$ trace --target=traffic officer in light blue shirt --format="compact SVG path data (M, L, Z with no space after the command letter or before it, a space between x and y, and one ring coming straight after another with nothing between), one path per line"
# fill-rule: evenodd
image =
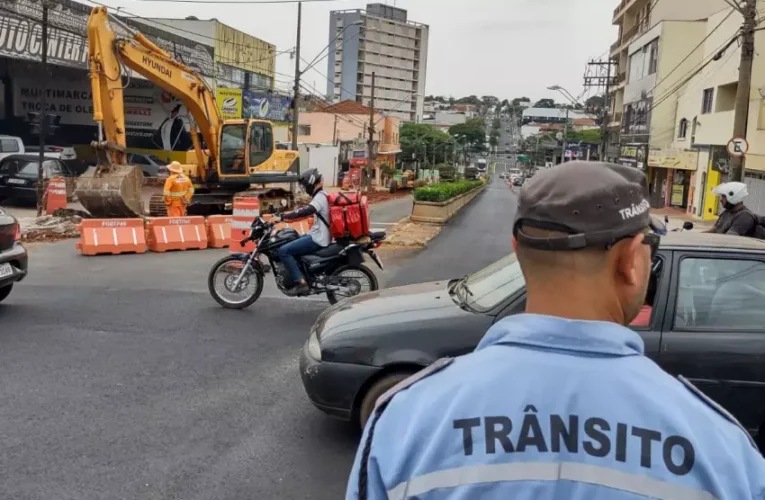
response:
M510 499L624 500L651 499L696 500L765 500L765 462L748 434L732 416L683 379L674 379L644 355L642 338L627 327L642 307L659 238L652 230L643 174L635 168L592 162L570 162L539 173L521 189L512 241L528 287L526 313L504 319L491 328L473 353L454 359L443 359L382 395L364 433L348 485L347 499L375 500Z

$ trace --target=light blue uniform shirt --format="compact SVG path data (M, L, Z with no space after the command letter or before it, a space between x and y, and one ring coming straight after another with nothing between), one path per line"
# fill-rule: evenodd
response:
M611 323L578 321L524 314L504 319L490 329L474 353L458 358L445 367L407 387L399 387L375 426L367 466L367 498L371 500L440 500L445 499L520 500L569 499L573 500L626 499L721 500L765 499L765 462L743 429L643 355L643 341L634 331ZM370 425L366 427L350 479L346 499L358 499L359 471Z

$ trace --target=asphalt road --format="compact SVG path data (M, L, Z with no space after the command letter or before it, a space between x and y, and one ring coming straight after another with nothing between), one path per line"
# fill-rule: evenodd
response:
M458 278L481 269L512 252L511 238L513 219L516 211L517 197L496 174L493 181L474 201L455 216L436 238L429 242L427 249L421 252L401 265L390 282L390 286L399 286L414 283L454 278Z
M311 405L304 394L298 371L298 356L311 325L327 304L325 298L285 299L268 276L262 298L245 312L220 309L207 292L206 277L211 266L226 250L95 257L80 257L70 242L30 245L30 275L0 307L0 474L0 498L32 500L98 500L109 499L146 500L342 499L359 436L353 427L326 417ZM408 214L410 198L373 205L372 226L383 226ZM397 266L388 261L385 272L376 271L383 287Z

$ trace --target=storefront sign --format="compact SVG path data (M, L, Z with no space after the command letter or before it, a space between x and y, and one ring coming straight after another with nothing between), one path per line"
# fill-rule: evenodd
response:
M181 106L176 114L182 118L188 114L184 107L173 96L144 82L124 89L126 128L157 129L176 107ZM88 80L80 81L57 80L48 82L47 97L48 112L61 116L61 125L94 125L92 93ZM14 115L26 118L29 112L40 112L40 97L41 89L39 82L23 78L13 80L14 102Z
M275 46L245 33L229 27L221 23L216 24L215 57L217 62L272 78L274 78L276 51Z
M88 69L87 21L91 9L87 6L66 0L58 0L48 11L48 60L51 64ZM42 5L40 0L5 0L0 3L0 56L33 61L41 61L42 43ZM192 69L204 75L212 75L214 70L213 49L196 43L192 41L130 20L125 20ZM111 23L111 27L118 36L126 37L130 36L123 28L115 23Z
M262 119L277 122L289 122L292 120L291 97L265 92L260 92L244 90L242 95L243 117L245 118Z
M242 119L242 89L234 89L218 88L216 91L216 101L223 119Z
M648 157L648 166L655 168L662 168L680 170L697 170L698 151L685 149L650 149Z
M685 190L685 186L682 184L673 184L671 194L671 206L681 206L683 205Z
M647 146L646 144L626 144L621 147L619 162L620 163L627 166L631 166L645 171L646 166Z

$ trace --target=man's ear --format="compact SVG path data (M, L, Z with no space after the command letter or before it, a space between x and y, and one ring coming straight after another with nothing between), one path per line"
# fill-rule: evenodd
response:
M511 238L512 245L513 249L513 251L517 253L518 247L518 242L515 236L513 235Z
M638 266L643 244L644 234L639 234L632 238L621 242L614 248L617 250L617 259L616 264L618 273L627 284L631 285L635 285L639 283L640 279Z

